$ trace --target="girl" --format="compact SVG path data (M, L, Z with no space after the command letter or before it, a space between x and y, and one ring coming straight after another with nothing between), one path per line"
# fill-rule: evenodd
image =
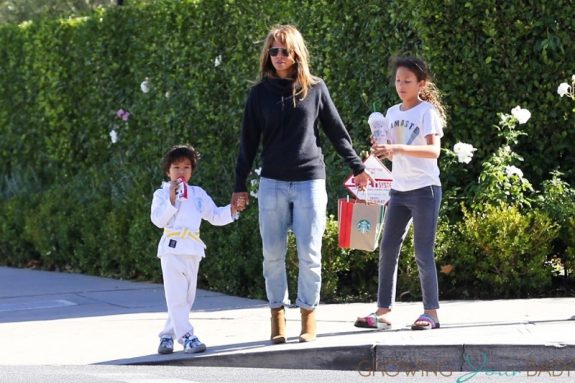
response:
M411 223L413 223L415 257L418 268L423 300L424 313L417 318L411 327L414 331L440 328L437 311L439 307L437 273L434 255L435 236L442 193L437 162L440 152L440 140L443 135L443 127L445 123L445 113L438 90L430 80L430 76L424 62L414 57L399 57L393 63L396 91L402 102L388 109L386 116L391 144L374 144L371 149L376 156L392 160L392 187L385 217L384 231L380 248L378 298L378 308L374 313L357 319L355 326L382 329L387 329L392 327L388 317L395 299L398 261L401 246Z

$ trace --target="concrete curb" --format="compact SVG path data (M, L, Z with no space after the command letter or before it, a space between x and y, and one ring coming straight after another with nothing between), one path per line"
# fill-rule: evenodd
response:
M133 359L112 361L103 364L136 365L155 365L252 368L341 370L357 371L366 376L377 374L391 376L396 372L419 373L464 372L533 371L575 371L575 345L497 345L486 345L369 345L280 350L276 351L239 352L224 354L203 354L189 355L177 352L168 357L149 356Z
M261 352L245 352L230 354L222 354L202 356L198 355L164 361L156 360L142 364L159 365L191 366L216 367L268 368L275 369L310 369L333 370L355 370L365 360L374 360L374 346L355 346L345 347L312 348L296 350L297 349Z
M536 344L532 345L488 344L486 345L445 345L395 346L375 346L375 352L374 371L381 372L406 371L511 371L575 371L575 346L543 345Z

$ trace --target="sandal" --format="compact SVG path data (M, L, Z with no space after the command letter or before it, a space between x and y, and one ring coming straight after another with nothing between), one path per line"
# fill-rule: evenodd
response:
M353 326L360 328L369 328L379 330L387 330L392 327L391 323L384 319L379 317L374 313L372 313L367 316L358 318L355 322Z
M435 321L432 317L427 314L424 313L419 316L412 325L411 328L413 330L428 330L440 328L440 323ZM417 322L425 322L425 325L417 324Z

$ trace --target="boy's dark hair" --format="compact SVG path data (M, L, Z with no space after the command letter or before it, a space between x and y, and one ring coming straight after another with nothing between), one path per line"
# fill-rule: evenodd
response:
M192 171L195 171L198 161L200 157L199 153L190 145L184 144L186 145L176 145L169 149L163 158L162 165L164 173L168 173L171 165L175 162L177 162L182 159L186 158L190 160L192 167Z

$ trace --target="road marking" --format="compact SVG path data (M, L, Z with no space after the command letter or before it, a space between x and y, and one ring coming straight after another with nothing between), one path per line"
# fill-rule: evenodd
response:
M44 300L42 301L29 302L21 303L10 303L0 304L0 312L18 311L25 310L31 310L46 309L63 307L74 306L78 304L67 300Z

